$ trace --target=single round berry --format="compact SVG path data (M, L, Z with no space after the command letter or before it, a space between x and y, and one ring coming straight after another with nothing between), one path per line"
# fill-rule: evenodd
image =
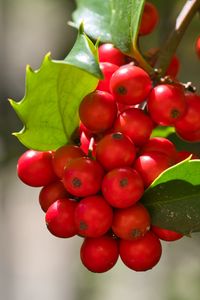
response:
M63 183L67 191L71 194L78 197L84 197L96 194L100 189L104 173L104 171L100 164L96 161L86 157L80 157L82 158L78 158L71 160L65 168L63 178Z
M151 134L153 129L153 123L150 117L144 113L141 109L137 108L131 108L124 111L120 114L118 116L115 122L113 127L115 132L121 132L130 138L135 145L140 147L146 143L150 137Z
M191 155L191 159L199 159L198 155L197 155L193 153L188 151L182 150L183 151L178 151L177 154L176 163L178 163L190 157Z
M119 255L118 244L117 240L107 235L96 238L85 238L80 250L80 254L81 260L83 264L86 268L92 272L98 273L102 273L107 271L111 269L116 263L118 259Z
M130 139L123 134L119 132L114 133L106 135L97 143L96 152L96 158L99 163L107 170L111 170L115 168L124 167L126 167L132 165L136 155L136 150L134 145Z
M159 262L162 252L162 247L159 239L156 235L151 232L147 232L146 235L136 240L129 241L127 240L120 240L119 245L119 250L120 256L124 264L129 268L136 271L145 271L151 269Z
M56 150L53 156L53 167L55 172L59 178L62 178L63 176L64 169L65 167L72 159L80 157L83 157L84 155L83 151L78 146L74 145L64 145Z
M68 194L62 182L58 180L43 187L40 192L39 195L39 202L41 207L44 212L48 211L47 210L50 206L53 203L57 200L60 199L65 198L69 195Z
M96 91L84 97L79 107L79 116L81 121L91 132L95 133L99 133L103 132L112 127L114 121L117 115L117 106L115 101L113 97L110 93L102 91L96 90Z
M127 64L127 65L122 66L116 71L113 74L110 81L110 89L115 98L117 102L129 105L138 104L144 101L147 97L152 87L152 85L151 80L149 76L142 68L135 66L131 64Z
M200 130L200 95L196 94L189 93L185 95L185 96L187 107L185 114L178 120L176 121L175 126L176 131L181 135L181 133L186 133L186 134L191 132Z
M182 234L174 231L161 228L157 226L152 226L151 229L158 238L165 241L175 241L180 239L184 236Z
M74 216L76 205L77 207L77 202L71 199L65 198L66 199L61 199L54 202L47 210L45 218L47 227L50 232L57 237L64 238L68 238L73 236L77 234L77 228L75 222Z
M76 208L75 215L75 220L79 235L87 237L98 237L105 234L109 229L111 227L113 215L112 209L110 206L102 196L96 195L92 196L81 199Z
M52 160L52 152L46 152L31 150L27 150L27 151L23 153L20 157L18 161L17 168L18 177L26 184L33 187L39 187L47 185L52 182L58 179L53 169Z
M147 210L142 204L138 203L136 203L136 204L132 206L127 208L115 209L113 214L113 218L112 229L115 235L120 238L126 240L133 240L145 235L148 230L150 230L150 216Z
M158 152L162 153L166 155L170 158L173 163L175 163L177 158L177 153L175 145L169 140L167 138L159 137L153 137L148 140L146 144L142 147L140 151L140 155L142 155L149 152Z
M150 3L151 2L146 2L144 8L144 10L142 16L139 32L140 35L147 35L151 33L155 28L158 22L159 18L159 14L157 9L154 4Z
M139 156L136 160L134 164L134 167L142 177L145 187L147 187L165 170L173 165L171 158L164 154L159 152L152 151Z
M123 208L128 207L134 204L140 199L144 192L144 185L141 177L137 171L133 169L129 168L118 168L112 170L105 175L103 179L102 186L102 192L105 198L111 206L119 208Z
M181 118L184 114L186 110L187 106L185 97L184 90L181 86L177 85L169 84L160 84L152 89L147 102L148 110L151 117L154 122L160 125L167 126L174 125L177 120Z
M100 68L103 74L104 78L100 80L99 81L99 82L96 89L102 91L109 92L110 94L110 81L113 74L117 69L118 71L119 66L116 65L108 62L100 62Z
M193 131L189 132L185 131L180 131L176 130L177 135L182 139L185 141L190 142L200 142L200 130Z
M99 59L100 62L108 62L114 64L118 66L124 65L126 60L125 59L125 55L117 48L112 44L110 43L106 43L101 45L100 45L98 49Z

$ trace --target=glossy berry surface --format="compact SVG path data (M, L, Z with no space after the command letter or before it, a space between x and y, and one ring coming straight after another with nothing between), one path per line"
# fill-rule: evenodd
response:
M196 131L200 131L200 96L197 94L195 94L189 93L185 95L187 106L186 112L185 113L180 119L176 121L175 126L176 131L179 135L183 136L191 133Z
M39 194L39 202L41 207L44 212L46 212L50 205L59 199L65 198L68 196L69 196L63 184L60 180L58 180L54 182L47 185L42 188Z
M132 205L140 199L144 192L144 185L141 177L137 171L131 168L118 168L112 170L105 175L102 182L102 192L105 198L111 206L119 208L124 208Z
M124 111L120 114L118 116L115 122L113 127L115 132L121 132L130 138L135 145L137 146L141 146L145 144L148 140L149 139L153 129L153 123L150 117L144 113L141 109L137 108L131 108Z
M86 238L83 243L80 250L80 254L81 260L83 264L86 268L92 272L99 273L105 272L111 269L116 263L118 259L119 255L118 244L117 240L105 235L98 238Z
M106 62L100 62L100 68L103 74L104 78L100 80L99 81L99 82L96 89L101 91L105 91L110 93L110 81L112 76L114 72L118 70L119 66L116 65L112 63Z
M111 227L113 215L112 209L105 200L102 196L94 195L96 196L92 196L81 199L81 200L78 204L75 211L75 220L79 235L87 237L98 237L105 234L109 229Z
M149 76L142 68L135 66L131 64L127 64L127 65L122 66L114 73L113 74L110 81L110 88L111 92L114 96L117 102L129 105L138 104L146 100L147 97L152 87L152 85L151 80Z
M48 209L46 213L45 219L48 230L54 235L61 238L68 238L73 236L77 234L77 229L74 218L74 214L77 204L74 200L67 198L63 199L61 199L54 202Z
M99 59L100 62L107 62L120 66L125 64L125 55L118 49L112 44L110 43L107 43L100 45L98 49Z
M46 152L31 150L27 150L27 151L23 153L20 157L18 161L17 168L17 173L19 178L26 184L30 186L37 187L45 186L46 185L58 179L53 169L52 160L52 152Z
M140 239L130 241L126 240L120 240L119 244L119 248L120 256L125 265L129 268L136 271L145 271L151 269L159 262L162 252L162 247L160 241L156 235L151 232L148 232L144 237L138 238Z
M124 167L132 165L136 155L136 150L134 145L130 139L121 133L117 133L109 134L104 136L97 144L96 151L96 158L99 163L107 170L110 170L115 168Z
M160 125L167 126L174 125L177 120L181 118L184 114L187 108L185 96L183 88L178 85L160 84L152 89L147 102L148 110L149 113L154 122Z
M175 145L168 139L163 137L153 137L148 140L146 144L142 147L140 151L140 155L150 152L159 152L164 154L170 158L173 163L175 163L177 158L177 153Z
M117 115L117 106L115 100L111 94L107 92L96 90L96 91L84 97L79 107L79 116L81 121L90 131L94 133L98 133L103 132L112 127L114 121Z
M64 171L63 179L63 183L67 191L71 194L75 196L82 197L84 197L95 194L100 190L101 186L102 179L104 174L104 171L100 164L96 161L86 157L83 157L74 159L70 162L69 162Z
M175 241L180 239L184 236L182 234L174 231L161 228L157 226L152 226L151 229L158 238L165 241Z
M122 239L127 240L133 240L145 235L146 233L150 228L150 216L147 210L142 204L138 203L136 203L136 204L130 207L121 209L115 209L114 211L113 218L112 229L116 236L117 236Z
M138 171L142 178L144 183L145 187L148 187L162 172L168 168L173 164L170 158L166 155L162 153L158 152L154 152L152 151L139 156L136 160L134 164L134 168Z
M83 152L78 146L74 145L65 145L57 149L53 155L53 167L55 172L59 178L62 178L63 176L64 169L65 167L72 159L84 156L84 154Z

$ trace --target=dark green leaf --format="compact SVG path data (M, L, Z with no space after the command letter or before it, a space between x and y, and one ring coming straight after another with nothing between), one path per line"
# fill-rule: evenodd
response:
M82 21L83 22L86 33L90 36L95 40L99 38L101 42L111 42L122 51L128 54L132 53L134 48L137 48L137 39L139 27L145 1L143 0L126 0L122 1L116 0L110 0L106 1L98 0L77 0L77 9L73 15L73 20L78 27Z
M161 174L145 192L142 201L149 211L151 215L153 224L163 228L187 234L200 231L200 185L199 181L200 167L200 160L186 160L170 168Z
M108 42L112 40L111 33L111 29L110 25L111 21L111 13L112 1L110 0L105 1L99 0L77 0L77 10L73 13L72 17L74 22L75 22L76 28L77 26L78 28L83 21L85 31L90 37L96 40L99 38L102 42Z

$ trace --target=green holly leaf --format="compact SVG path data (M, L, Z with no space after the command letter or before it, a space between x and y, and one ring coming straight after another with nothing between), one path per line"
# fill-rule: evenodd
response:
M152 219L152 224L156 225L160 227L179 232L185 235L200 231L200 186L199 182L200 160L186 160L168 169L161 174L145 192L142 201L149 211Z
M72 18L74 22L73 24L78 28L82 22L84 25L84 29L88 36L89 35L92 39L96 40L99 39L103 42L109 42L112 40L111 33L111 27L110 27L112 11L112 1L110 0L105 1L99 0L76 0L77 8L72 15Z
M106 1L98 0L77 0L77 7L76 11L72 15L73 20L77 27L83 22L86 33L90 36L95 40L100 39L101 42L111 42L122 51L128 54L132 52L133 47L136 47L139 27L144 6L146 0L123 0L125 1L111 0Z
M39 70L33 71L28 65L26 75L26 90L24 98L20 102L10 101L12 106L24 125L21 131L13 134L28 148L38 150L53 150L69 142L74 131L78 125L79 121L78 114L78 108L80 103L84 96L93 91L96 87L98 83L98 79L102 77L97 58L97 49L84 33L81 26L75 45L64 61L56 61L51 59L49 54L46 55Z

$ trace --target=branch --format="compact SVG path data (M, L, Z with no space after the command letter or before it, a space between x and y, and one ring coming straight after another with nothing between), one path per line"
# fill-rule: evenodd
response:
M172 57L176 51L177 48L183 36L191 21L196 13L200 8L200 0L187 0L179 15L176 20L175 26L168 39L161 49L155 66L156 68L161 70L161 76L164 76Z

